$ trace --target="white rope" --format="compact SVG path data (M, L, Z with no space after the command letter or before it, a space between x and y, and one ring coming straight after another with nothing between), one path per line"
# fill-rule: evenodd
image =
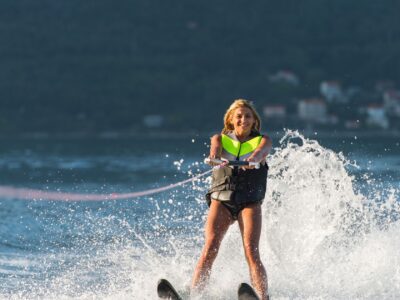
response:
M125 193L99 194L86 194L70 193L24 188L18 188L10 186L0 186L0 198L12 199L35 200L64 201L100 201L115 200L128 199L151 195L172 189L190 182L193 182L206 175L212 172L212 169L188 179L176 183L161 187L137 192Z

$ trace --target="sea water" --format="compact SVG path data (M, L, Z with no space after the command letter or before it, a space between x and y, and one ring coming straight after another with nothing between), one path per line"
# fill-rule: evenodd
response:
M260 249L268 274L270 293L273 299L396 299L400 297L400 146L395 138L321 138L317 135L307 139L297 132L288 131L284 135L274 139L274 149L268 159L270 168L267 191L263 205L263 223ZM101 201L49 201L0 195L0 299L157 299L156 284L159 278L168 278L184 295L188 292L192 273L203 244L203 226L208 211L203 197L211 178L206 176L186 185L161 193L132 199ZM14 140L2 144L0 161L1 186L85 194L114 194L151 189L188 179L209 169L202 162L208 150L206 138L192 137L183 139L73 140ZM237 284L250 281L237 224L233 224L224 239L212 272L208 292L202 299L235 299Z

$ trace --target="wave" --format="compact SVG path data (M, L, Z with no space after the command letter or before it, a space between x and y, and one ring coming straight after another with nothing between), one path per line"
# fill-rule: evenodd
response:
M270 167L267 192L263 206L263 228L260 248L269 278L270 293L274 299L392 299L400 297L400 202L398 187L388 185L384 188L368 175L360 175L356 162L351 161L342 154L323 147L317 141L308 139L294 131L288 131L268 159ZM203 238L202 225L207 214L206 206L201 199L209 179L173 191L146 199L149 203L144 209L140 202L134 204L130 210L124 206L103 206L97 203L96 210L88 210L79 218L72 218L77 209L64 210L65 214L59 216L58 234L65 236L65 231L74 234L74 246L53 249L45 247L46 241L54 233L51 221L43 230L42 251L38 252L40 267L31 267L31 276L3 274L4 285L0 288L0 298L24 299L28 298L61 299L157 299L155 286L159 277L167 277L178 289L187 293L193 269L201 249ZM226 235L212 272L207 299L231 299L236 297L236 286L243 281L249 281L248 269L244 258L238 226L233 225ZM14 262L4 257L1 264L7 264L9 271ZM20 283L18 287L9 283L16 280Z

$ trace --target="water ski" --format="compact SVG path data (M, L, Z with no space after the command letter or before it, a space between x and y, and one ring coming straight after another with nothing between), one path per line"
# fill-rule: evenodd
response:
M165 279L161 279L158 281L157 290L158 296L160 299L177 300L182 300L182 299L169 281Z
M249 284L245 283L241 283L239 286L238 291L238 300L259 300L259 298L255 291L254 290Z

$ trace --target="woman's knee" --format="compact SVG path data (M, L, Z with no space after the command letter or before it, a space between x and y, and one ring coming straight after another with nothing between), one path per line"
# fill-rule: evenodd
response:
M223 236L221 236L217 234L207 234L206 237L203 252L204 255L211 256L216 255L220 247L222 240Z
M261 263L259 251L259 247L251 244L244 244L244 251L246 259L248 262L249 263L253 263L257 264Z

